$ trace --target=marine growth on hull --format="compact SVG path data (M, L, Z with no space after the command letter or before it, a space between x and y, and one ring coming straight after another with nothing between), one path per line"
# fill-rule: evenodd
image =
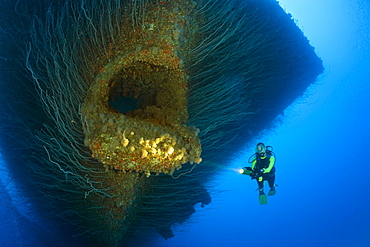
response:
M175 236L172 227L188 221L199 202L203 206L212 202L208 183L219 170L229 166L231 157L245 149L245 145L256 138L265 128L270 129L277 117L304 92L323 70L322 62L292 19L275 0L75 0L48 1L31 0L27 1L2 1L13 4L0 17L9 22L12 32L2 28L0 53L6 66L2 69L0 115L2 154L15 182L47 226L52 226L68 244L56 243L62 246L154 246L153 229L166 239Z
M84 125L85 145L89 147L93 157L99 160L108 169L120 170L126 172L144 172L148 177L152 173L172 173L186 163L201 163L201 146L197 128L185 125L188 120L187 97L187 79L183 66L184 62L181 58L181 51L188 49L182 44L186 37L181 36L187 21L186 16L179 8L172 9L160 8L156 6L148 10L144 20L140 21L139 27L130 32L123 31L121 46L115 49L116 56L109 63L102 67L95 80L91 85L81 110Z

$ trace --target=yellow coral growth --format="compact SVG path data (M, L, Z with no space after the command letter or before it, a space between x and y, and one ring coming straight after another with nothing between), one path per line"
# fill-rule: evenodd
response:
M127 35L127 42L116 53L116 57L101 69L95 80L91 85L81 111L84 124L85 140L85 145L89 147L93 156L107 167L119 170L142 172L148 175L152 173L170 173L181 168L182 164L189 163L200 163L201 146L197 128L185 125L188 119L187 106L187 84L186 75L182 67L183 62L179 56L179 51L185 49L179 46L178 38L180 38L179 23L186 23L182 21L172 22L165 19L154 27L149 30L151 39L149 41L147 35L141 35L137 32ZM139 108L129 112L121 113L110 107L108 101L113 94L136 99L140 102ZM147 19L152 19L149 13ZM175 18L185 18L179 15Z

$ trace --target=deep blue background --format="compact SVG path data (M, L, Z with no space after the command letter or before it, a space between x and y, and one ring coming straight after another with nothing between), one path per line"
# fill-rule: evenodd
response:
M179 247L196 246L314 246L343 247L370 246L370 121L370 1L352 0L279 0L286 11L290 12L324 62L325 72L314 85L307 90L306 95L286 110L283 124L273 132L256 139L256 143L261 141L273 146L277 157L277 193L275 197L270 197L267 205L260 206L257 199L256 182L243 175L239 175L235 170L246 165L249 156L253 153L253 149L248 149L237 161L230 164L230 170L226 171L213 183L219 191L214 197L213 203L205 208L197 208L197 212L191 219L198 223L189 225L187 233L178 234L175 238L163 242L163 246L175 246ZM179 230L185 228L180 225Z
M268 205L260 206L257 199L256 183L247 177L236 172L240 167L247 165L248 157L254 152L250 147L239 157L230 157L229 167L209 185L214 186L213 202L204 208L196 207L197 211L191 218L189 223L176 228L174 238L162 242L159 246L167 247L210 246L273 246L370 246L370 208L370 176L370 85L370 3L366 0L280 0L281 5L293 16L324 62L325 72L316 83L307 90L306 95L286 110L282 125L275 130L256 139L256 143L261 141L273 146L277 157L277 195L269 198ZM6 233L11 245L13 238L22 238L22 235L15 235L11 223L16 211L3 211L11 205L6 203L7 197L0 196L2 208L0 227L3 242Z

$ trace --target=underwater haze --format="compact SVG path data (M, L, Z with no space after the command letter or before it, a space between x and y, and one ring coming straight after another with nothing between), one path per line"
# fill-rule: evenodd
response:
M254 145L229 165L230 169L222 174L214 183L221 192L213 198L211 208L198 208L194 217L197 224L189 225L188 232L166 241L161 245L166 247L211 246L293 247L297 246L312 247L363 247L370 246L370 211L369 207L370 199L368 192L370 188L370 162L367 158L370 154L370 83L370 1L363 0L280 0L281 6L291 14L324 62L325 72L317 82L307 90L306 96L298 100L285 111L282 124L272 132L254 141L273 146L277 157L276 174L277 194L273 197L269 197L267 205L259 205L258 200L257 183L233 171L248 165L247 160L254 151Z
M274 120L273 127L254 135L248 142L240 143L240 152L229 157L223 157L224 167L208 180L204 179L213 201L204 207L203 202L198 200L194 207L195 212L190 211L188 220L171 223L174 236L167 239L153 235L143 234L142 238L152 238L156 240L141 246L164 247L293 247L363 247L370 246L370 215L368 190L370 189L370 162L367 157L370 153L370 88L369 84L370 72L370 2L366 0L280 0L279 3L286 12L291 14L297 25L315 49L316 54L322 59L325 70L314 84L310 85L303 96L299 98ZM59 232L48 232L53 228L30 212L26 202L8 176L3 160L0 155L2 184L0 192L0 246L71 246ZM272 146L276 157L276 195L268 197L268 205L260 205L258 201L257 183L247 176L239 174L238 170L249 165L247 160L254 152L255 144L260 142ZM34 222L43 222L42 227Z

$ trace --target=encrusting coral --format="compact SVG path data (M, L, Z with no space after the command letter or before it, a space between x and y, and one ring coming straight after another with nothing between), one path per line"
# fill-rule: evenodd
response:
M156 19L158 8L148 8L144 23L141 28L122 36L122 44L113 59L101 69L95 80L91 85L81 110L84 123L85 145L89 147L93 156L105 165L106 169L113 169L128 172L144 172L148 177L152 173L167 173L172 174L175 170L179 170L185 163L200 163L201 146L197 128L185 125L188 121L187 100L187 88L188 83L180 52L188 49L188 42L178 42L187 38L180 36L185 27L187 20L177 7L177 13L163 8L161 15L171 16L167 19ZM129 112L121 113L109 105L109 100L114 96L135 98L139 103L139 108Z

